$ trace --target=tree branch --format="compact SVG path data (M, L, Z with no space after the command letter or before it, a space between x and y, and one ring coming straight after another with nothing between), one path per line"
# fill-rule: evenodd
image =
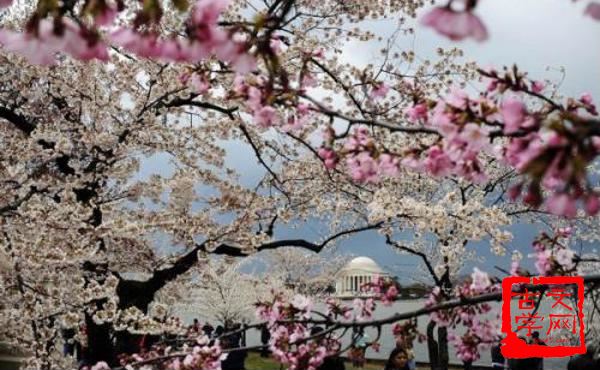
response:
M36 126L32 123L27 120L27 118L14 112L14 110L9 109L5 107L0 107L0 117L5 119L11 123L18 129L28 135L34 130L35 130Z
M277 175L264 160L258 148L251 137L250 134L245 126L246 125L240 124L239 127L254 151L257 158L262 165L273 177L277 183L281 183L278 176Z
M395 247L399 249L420 257L422 259L435 282L436 286L442 287L442 283L436 274L434 269L430 262L425 253L417 251L409 247L400 244L395 241L393 241L389 235L386 235L386 243Z

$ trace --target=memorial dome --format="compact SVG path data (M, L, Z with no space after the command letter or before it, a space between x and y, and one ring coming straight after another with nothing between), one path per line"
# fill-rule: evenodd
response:
M379 278L389 276L375 261L368 257L361 256L353 259L338 272L336 279L336 295L339 297L349 297L364 296L365 294L361 289L364 285L372 282L375 278Z

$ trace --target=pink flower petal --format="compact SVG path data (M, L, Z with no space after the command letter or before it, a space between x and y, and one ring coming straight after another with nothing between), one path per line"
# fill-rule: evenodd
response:
M591 17L596 20L600 20L600 3L594 2L588 4L584 14L585 14Z

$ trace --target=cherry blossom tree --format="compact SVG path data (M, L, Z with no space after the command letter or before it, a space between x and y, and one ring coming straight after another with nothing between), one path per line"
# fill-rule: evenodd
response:
M282 282L287 288L296 293L312 297L327 296L334 292L337 273L350 261L351 256L338 254L334 251L329 251L328 255L320 254L294 248L288 247L269 251L263 252L254 256L247 261L246 264L260 263L265 265L265 270L259 275L265 278Z
M272 332L271 349L280 362L293 369L315 369L326 356L340 351L339 335L350 328L394 324L399 336L415 330L410 319L427 314L440 329L441 366L447 366L446 337L465 361L477 359L480 347L497 338L495 323L475 317L490 310L486 302L500 299L495 279L478 269L466 283L454 280L465 254L477 256L471 241L488 241L493 252L503 255L512 237L507 226L518 217L547 222L549 228L533 242L534 275L584 274L598 259L578 254L569 242L597 240L597 214L600 209L595 162L600 150L600 123L593 96L562 97L551 84L533 78L517 67L490 69L460 62L460 49L439 50L439 60L417 63L413 51L393 52L395 38L415 32L405 21L427 4L420 0L392 1L300 1L152 0L10 1L2 1L0 88L0 176L0 254L2 262L0 289L5 300L0 316L2 337L30 352L27 369L73 368L73 359L61 354L62 329L70 328L85 349L85 362L97 370L114 366L218 369L224 353L219 345L202 338L178 347L159 345L143 354L133 344L138 335L169 336L182 334L183 324L168 314L168 306L182 291L170 288L189 280L200 259L212 254L239 257L289 246L317 252L352 234L376 229L391 247L420 257L435 286L426 308L373 320L374 299L358 299L352 306L328 299L328 310L314 319L311 300L300 294L289 300L284 293L258 302L258 316ZM451 1L428 10L420 23L455 41L469 37L483 42L489 33L476 14L477 1ZM339 49L347 40L376 41L376 35L361 26L367 18L398 17L398 30L385 42L381 63L365 67L349 64L339 58ZM231 165L231 144L245 148L262 170L252 185L243 180L244 170ZM299 227L310 219L323 225L323 235L314 239L281 239L277 231L290 225ZM370 286L386 304L396 298L395 286L382 279ZM587 274L588 296L597 298L597 276ZM598 3L590 0L584 14L598 20ZM326 331L310 336L309 324L328 324ZM510 273L527 274L516 255ZM410 230L415 236L408 244L399 238L399 232ZM446 331L462 324L467 333L459 336ZM162 168L147 168L153 160L169 163ZM408 73L397 66L407 62L415 66ZM468 81L477 84L473 91L459 87ZM424 245L434 245L434 253L426 252Z
M254 320L254 304L259 301L267 299L271 296L273 291L284 292L286 288L282 281L274 277L260 277L241 272L241 261L228 261L223 259L219 261L210 261L198 271L192 279L184 284L182 288L189 292L184 298L183 308L180 302L177 306L177 310L192 314L196 317L201 317L205 320L228 327L234 323L248 323ZM290 291L287 296L292 296Z

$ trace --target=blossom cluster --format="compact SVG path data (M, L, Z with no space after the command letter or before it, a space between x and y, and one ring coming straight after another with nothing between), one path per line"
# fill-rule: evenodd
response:
M439 325L453 329L460 325L466 328L466 332L462 335L457 335L453 330L449 334L449 338L457 350L458 358L466 362L471 362L479 359L481 350L499 340L500 329L498 325L499 319L482 319L483 315L490 312L493 308L488 303L465 305L450 309L438 310L430 314L430 318ZM467 299L478 295L497 291L499 286L494 284L487 273L475 268L470 279L458 285L451 291L446 291L438 287L434 288L426 303L426 307L435 305L451 298L460 299Z
M252 116L254 124L262 128L278 127L285 132L299 130L306 124L310 116L310 105L303 103L296 103L283 100L278 102L277 95L272 93L272 88L264 78L258 78L250 79L240 75L234 81L231 97L241 100ZM281 105L281 109L276 108Z
M430 27L440 34L454 41L458 41L470 38L480 42L488 39L489 35L485 25L478 16L473 13L478 1L461 1L450 0L446 6L435 7L422 17L421 22L424 26ZM600 3L593 1L588 3L584 13L588 16L596 20L600 20ZM457 3L465 4L459 10L452 6Z
M186 343L177 351L172 347L168 345L155 345L148 350L143 352L120 356L120 366L127 370L136 368L147 369L155 368L154 365L158 365L161 369L168 370L191 370L196 369L221 370L221 362L226 359L227 355L223 350L218 340L210 341L208 337L204 335L200 335L191 343ZM108 370L111 368L104 362L100 362L92 366L90 370Z
M390 278L386 277L379 276L375 276L371 282L366 283L361 286L361 292L365 293L372 294L378 299L386 306L390 306L397 298L399 294L398 285L396 281Z
M417 339L421 342L425 340L426 336L418 331L417 322L417 318L413 319L407 320L402 323L395 323L392 327L392 333L395 338L396 344L405 347L412 347L414 340Z
M554 235L550 235L543 233L537 237L533 244L534 254L531 256L535 258L535 267L539 275L544 276L549 276L558 275L562 276L574 273L576 269L576 253L570 248L568 244L572 231L573 230L569 227L555 229Z
M253 56L248 52L249 46L243 35L230 32L219 26L217 22L221 14L229 6L230 0L199 0L195 3L186 23L186 36L161 37L160 33L152 30L151 26L159 22L163 11L160 6L160 2L147 2L143 9L138 13L132 26L118 25L117 16L125 10L125 4L120 0L117 5L103 0L87 2L80 14L81 19L74 19L62 15L51 20L47 17L54 12L65 11L57 8L59 3L45 2L47 6L38 8L23 32L0 29L0 42L6 50L23 55L30 63L50 65L56 62L55 54L65 52L74 58L85 61L96 59L107 62L110 58L109 51L110 46L120 47L140 57L157 59L170 62L185 62L194 63L207 59L213 55L222 61L230 63L233 69L240 73L246 73L254 69L256 63ZM81 20L92 17L92 23ZM140 31L142 25L148 26L146 30Z
M338 137L329 130L324 131L324 143L319 153L327 168L336 168L345 157L347 171L356 182L376 182L387 177L398 177L404 168L438 177L458 177L473 183L485 183L488 179L485 162L494 160L515 169L523 178L510 189L509 196L514 200L521 197L524 203L535 208L543 206L549 213L569 217L576 217L579 203L588 215L592 216L600 212L600 197L587 180L587 169L600 152L600 138L593 129L598 112L590 94L584 94L578 99L570 98L563 104L555 102L543 95L544 83L528 79L515 69L502 74L494 70L480 71L489 81L486 92L476 97L470 96L466 91L456 88L442 99L429 99L420 98L405 110L406 119L418 133L432 139L394 153L382 148L367 127L356 128L351 135ZM533 110L527 107L530 99L540 100L546 106L541 110ZM344 138L344 147L336 148L332 142Z
M300 295L294 296L289 302L285 302L281 295L276 295L274 299L269 302L258 302L257 307L257 317L267 322L267 327L271 334L269 346L273 356L277 361L286 366L291 370L315 370L324 360L327 355L332 354L333 347L339 348L339 343L333 340L328 340L319 336L315 337L311 336L311 330L306 322L311 317L312 303L307 297Z

